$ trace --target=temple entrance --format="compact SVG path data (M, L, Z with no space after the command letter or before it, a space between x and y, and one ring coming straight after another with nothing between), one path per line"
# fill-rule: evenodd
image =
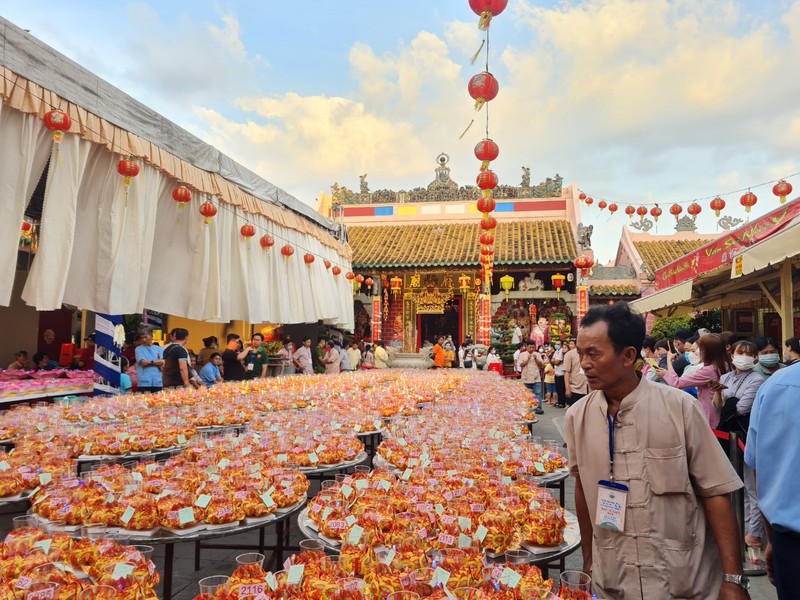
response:
M436 337L440 335L446 336L451 335L455 345L461 344L462 338L461 297L457 296L445 303L443 314L423 314L417 316L417 330L418 334L417 347L421 348L426 341L436 342Z

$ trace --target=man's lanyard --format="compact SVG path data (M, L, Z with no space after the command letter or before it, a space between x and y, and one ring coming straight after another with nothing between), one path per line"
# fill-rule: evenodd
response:
M615 429L617 418L618 413L615 413L613 419L608 413L607 416L609 427L609 444L610 466L610 481L614 482L614 455L615 445L614 443Z

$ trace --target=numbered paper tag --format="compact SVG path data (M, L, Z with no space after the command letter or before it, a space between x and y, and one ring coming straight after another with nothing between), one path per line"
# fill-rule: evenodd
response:
M211 495L205 494L201 494L195 502L195 506L202 508L206 508L209 504L212 498Z
M349 498L350 496L353 492L353 488L348 485L342 485L341 490L341 491L345 498Z
M38 590L32 592L28 592L25 596L26 600L51 600L55 598L55 593L57 588L55 586L50 588Z
M516 588L521 580L522 576L514 570L508 567L506 567L501 574L499 581L504 584L512 588Z
M348 543L355 545L359 543L364 531L364 529L358 525L353 525L348 535Z
M186 507L178 510L178 520L180 525L184 525L195 521L195 517L194 512L192 507Z
M302 580L304 571L304 567L303 563L298 565L293 565L288 569L286 581L288 585L295 585L299 584Z
M117 580L130 575L134 572L134 565L123 563L117 563L114 568L112 575L112 579Z
M14 587L17 589L25 590L29 588L32 582L32 579L26 576L20 576L17 581Z
M278 584L277 580L275 576L272 572L268 572L266 578L266 582L272 591L276 590L278 586Z
M479 542L483 542L489 530L483 525L479 525L475 531L474 536Z
M124 524L128 524L132 518L135 512L135 508L128 506L125 510L119 520Z
M275 505L275 503L272 498L270 493L265 493L260 496L260 497L262 501L268 509Z
M598 491L596 517L596 524L602 527L615 531L624 531L625 516L627 501L628 487L619 483L602 480L598 482Z
M445 586L449 580L450 576L450 572L440 567L436 567L432 578L430 584L434 586L439 585Z
M241 598L252 596L257 596L264 593L266 587L266 583L255 583L253 584L244 584L239 586L238 593L238 597Z

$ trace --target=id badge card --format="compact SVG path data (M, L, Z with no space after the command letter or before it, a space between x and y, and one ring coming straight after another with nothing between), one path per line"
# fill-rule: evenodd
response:
M247 367L247 371L253 371L254 369L254 363L248 363Z
M596 524L604 528L620 532L624 531L625 515L629 488L622 484L601 479L598 483L598 494L596 516Z

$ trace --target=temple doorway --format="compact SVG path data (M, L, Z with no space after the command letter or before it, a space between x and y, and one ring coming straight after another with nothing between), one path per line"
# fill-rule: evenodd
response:
M445 303L443 314L425 314L417 316L417 328L418 334L417 347L421 348L426 341L436 343L436 337L440 335L445 336L451 335L455 345L461 344L462 338L461 297L458 296Z

